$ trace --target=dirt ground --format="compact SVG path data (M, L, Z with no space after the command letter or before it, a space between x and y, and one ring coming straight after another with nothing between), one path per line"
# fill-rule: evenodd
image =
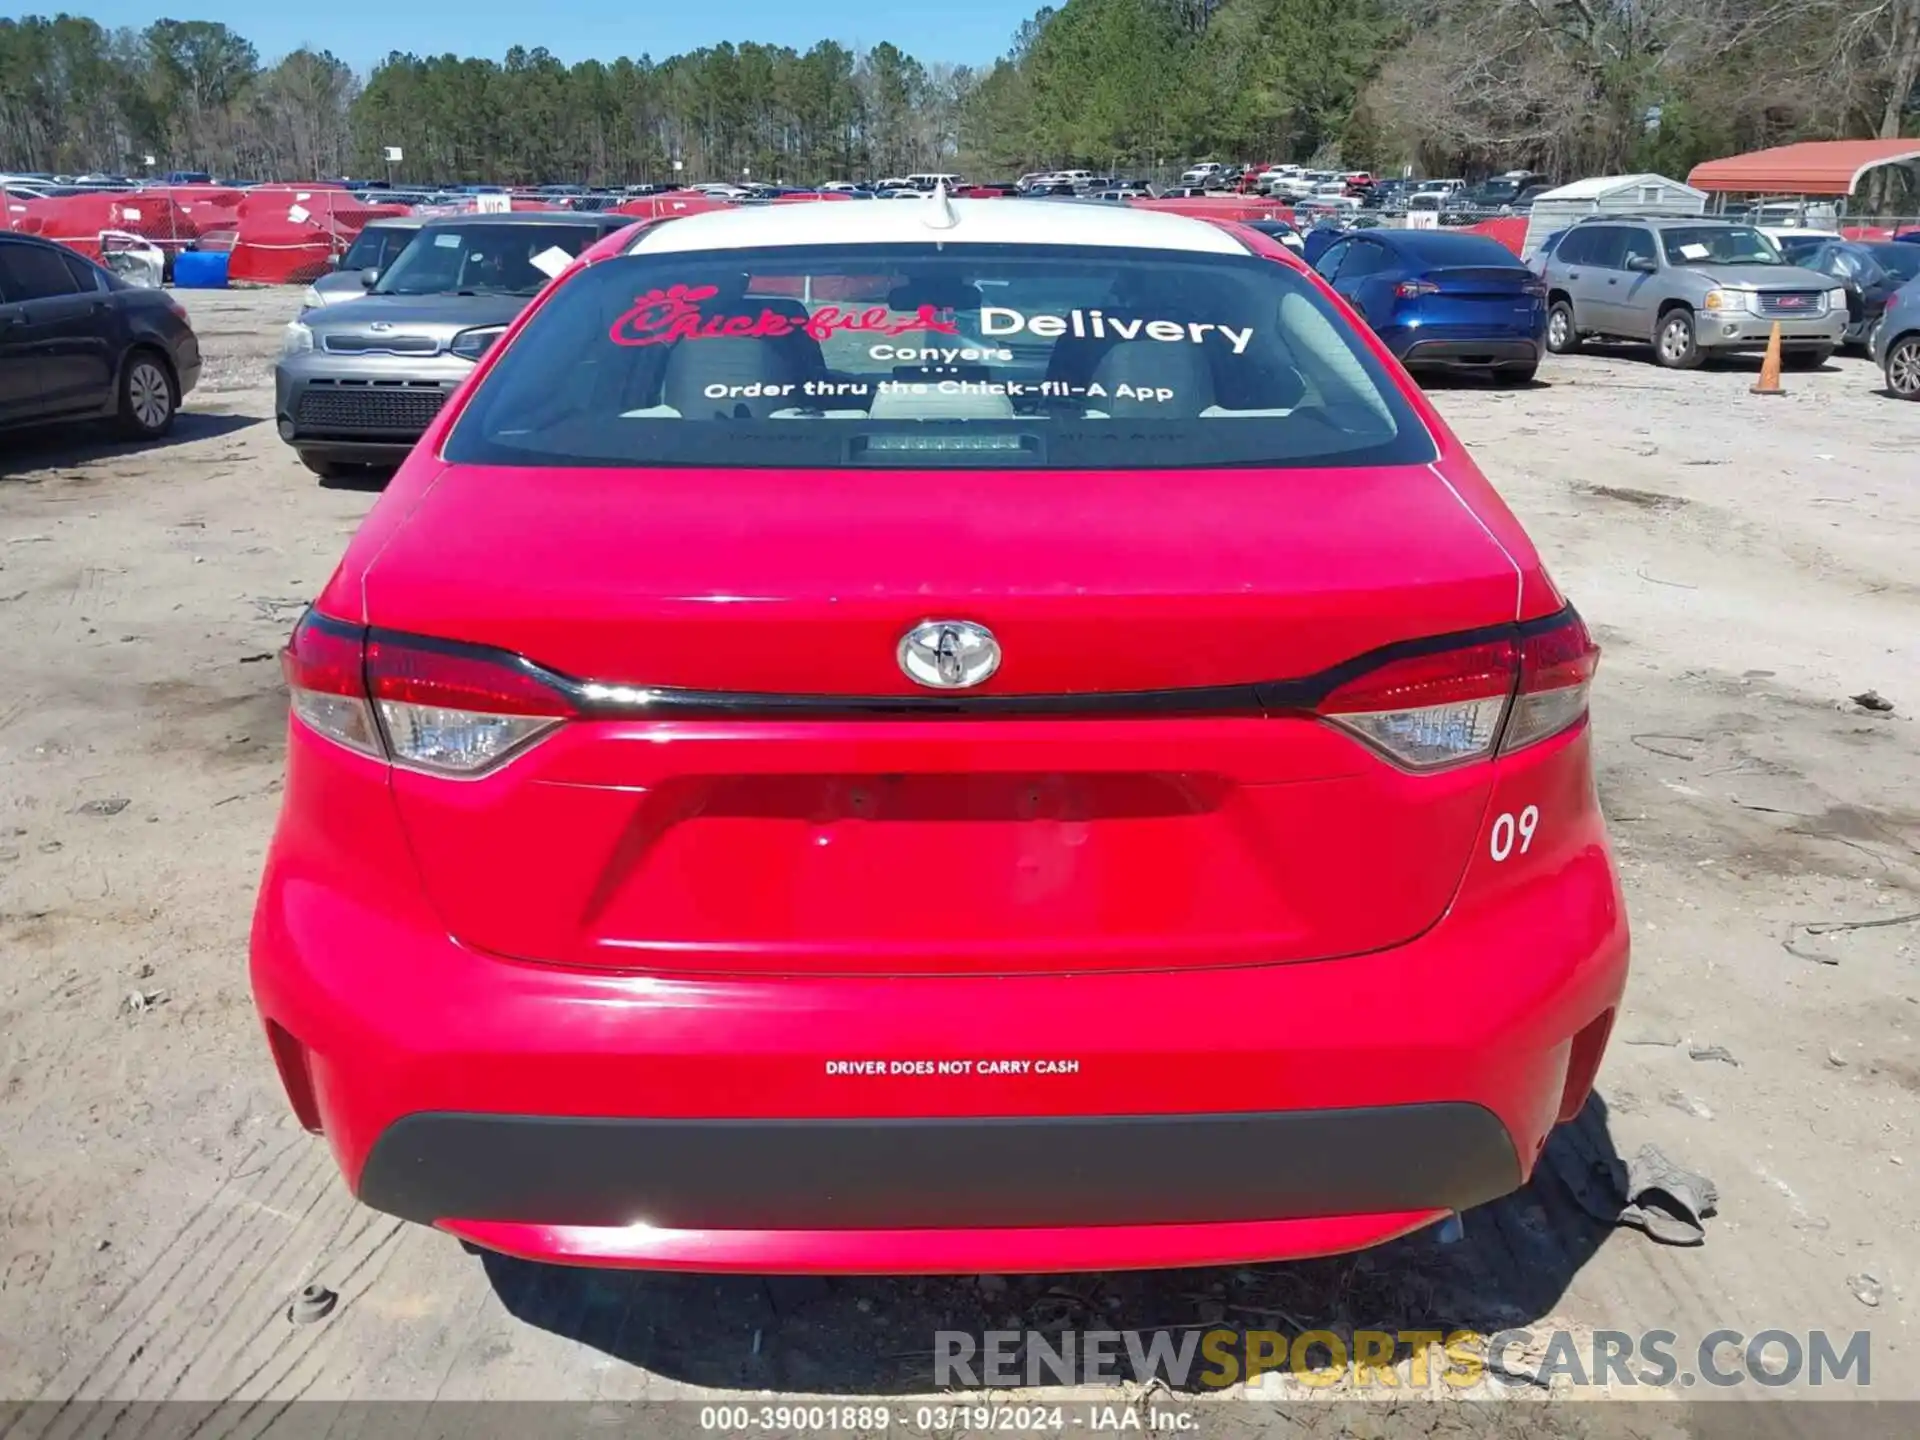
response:
M253 890L277 806L285 708L274 654L374 496L317 485L277 439L271 421L271 361L292 292L187 294L210 363L170 442L142 450L66 438L0 439L0 1398L632 1399L705 1393L898 1397L931 1389L931 1332L992 1326L1375 1325L1604 1329L1872 1331L1873 1395L1920 1400L1920 1139L1920 728L1920 408L1890 400L1864 359L1787 377L1787 398L1750 397L1751 362L1670 376L1633 351L1549 361L1532 389L1436 386L1438 402L1523 519L1606 647L1595 703L1601 785L1634 918L1635 972L1595 1105L1526 1192L1467 1216L1464 1243L1416 1237L1365 1256L1303 1265L1099 1276L835 1282L572 1273L468 1254L451 1240L355 1206L324 1149L289 1118L251 1012L243 960ZM1584 1220L1557 1175L1590 1151L1630 1156L1648 1142L1716 1181L1721 1202L1703 1248L1673 1250ZM311 1280L340 1295L322 1324L288 1324L287 1302ZM1872 689L1894 706L1884 713L1849 700Z

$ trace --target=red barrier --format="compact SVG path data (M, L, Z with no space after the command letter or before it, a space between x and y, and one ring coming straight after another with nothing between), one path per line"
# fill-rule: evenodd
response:
M237 209L237 238L232 247L228 278L239 283L272 284L305 284L320 276L347 249L368 220L407 215L407 206L367 206L343 188L328 186L273 186L248 190Z
M632 216L645 219L657 219L699 213L728 207L730 202L696 193L682 192L672 192L660 195L637 197L610 209L609 213Z
M177 250L198 237L199 230L190 211L184 210L164 191L145 191L136 193L102 192L29 201L21 207L22 213L12 213L20 202L9 202L9 228L58 241L95 260L101 259L100 232L112 230L137 234L168 250Z
M1524 216L1490 218L1465 228L1465 233L1484 235L1497 241L1518 256L1524 249L1529 220Z
M1131 199L1124 202L1132 207L1202 219L1233 222L1257 220L1273 220L1294 221L1291 206L1271 199L1251 199L1228 196L1210 197L1190 197L1146 198Z

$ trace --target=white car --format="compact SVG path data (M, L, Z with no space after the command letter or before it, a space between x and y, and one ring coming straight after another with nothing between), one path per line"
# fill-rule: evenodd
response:
M1204 162L1195 165L1183 172L1180 178L1183 185L1204 185L1208 179L1224 170L1225 166L1218 162Z

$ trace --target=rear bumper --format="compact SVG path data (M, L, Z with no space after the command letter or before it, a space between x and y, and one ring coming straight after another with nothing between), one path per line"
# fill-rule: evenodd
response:
M197 337L190 332L178 340L171 348L170 356L181 397L185 397L197 387L202 367L202 357Z
M325 1136L363 1201L514 1254L569 1263L766 1272L970 1272L1213 1264L1330 1254L1381 1242L1523 1184L1554 1125L1584 1102L1626 981L1626 919L1597 815L1575 815L1528 866L1489 866L1425 935L1387 951L1336 960L1200 970L1076 974L774 977L641 975L512 962L458 945L423 899L377 768L367 765L367 800L299 793L294 776L255 917L253 990L296 1110ZM1495 807L1540 799L1546 753L1587 743L1583 734L1545 746L1496 788Z
M376 1208L428 1224L444 1218L609 1228L644 1219L652 1228L740 1231L1181 1225L1470 1207L1516 1188L1522 1176L1508 1134L1491 1112L1473 1103L1435 1103L1357 1109L1192 1115L747 1120L413 1114L382 1132L360 1176L360 1199Z
M1503 337L1427 339L1409 336L1404 342L1404 348L1396 347L1403 364L1409 368L1478 368L1538 365L1545 349L1541 341L1525 337Z

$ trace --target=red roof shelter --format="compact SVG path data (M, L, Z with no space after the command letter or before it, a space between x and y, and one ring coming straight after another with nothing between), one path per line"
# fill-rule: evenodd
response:
M1691 170L1686 183L1703 191L1802 195L1851 196L1867 171L1885 165L1910 165L1920 162L1920 138L1804 142L1704 162Z

